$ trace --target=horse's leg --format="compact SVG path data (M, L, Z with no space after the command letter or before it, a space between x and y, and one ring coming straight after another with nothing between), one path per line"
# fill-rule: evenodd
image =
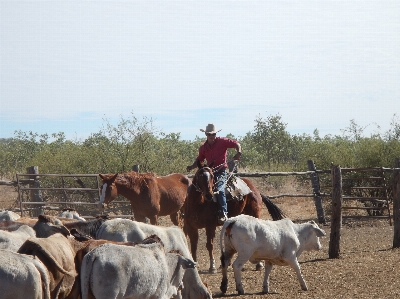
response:
M171 214L170 213L170 218L173 224L177 226L180 226L180 219L179 214L180 212L179 211Z
M149 217L150 224L155 225L157 225L158 216L156 215Z
M142 215L137 214L133 214L135 215L135 219L136 221L145 223L146 221L146 217Z
M210 262L209 273L216 273L217 271L215 266L215 262L213 254L213 242L214 240L216 227L214 226L212 227L206 227L206 236L207 240L206 247L209 253L209 260Z
M187 224L185 224L184 227L184 231L185 235L189 238L191 251L192 256L195 262L197 262L197 247L198 243L199 235L198 229L192 227Z

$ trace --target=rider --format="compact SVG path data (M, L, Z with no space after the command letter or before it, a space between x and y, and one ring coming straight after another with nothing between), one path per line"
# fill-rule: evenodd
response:
M241 145L235 140L224 137L216 137L216 133L220 131L215 128L214 124L208 124L205 130L199 129L207 135L207 140L200 146L197 158L192 165L187 166L187 170L188 172L197 167L197 161L201 162L207 160L207 165L212 165L214 174L214 183L215 181L214 189L217 190L217 199L220 209L218 212L218 220L221 225L228 217L225 189L225 185L228 178L228 174L226 170L228 168L227 159L227 148L235 148L237 152L233 158L233 160L239 160L241 155Z

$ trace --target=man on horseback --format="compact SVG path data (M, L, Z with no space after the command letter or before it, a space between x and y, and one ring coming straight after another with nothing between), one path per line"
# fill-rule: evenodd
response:
M233 160L239 160L241 156L241 145L235 140L224 137L216 137L216 133L220 131L215 128L214 124L208 124L205 130L199 129L207 135L207 140L200 146L198 156L192 165L187 166L187 170L188 172L197 167L198 163L206 160L208 165L213 169L215 183L214 188L217 192L217 199L220 209L218 212L218 220L221 225L228 218L227 203L226 204L225 186L228 179L228 174L227 170L228 166L227 161L227 152L228 148L235 148L237 152L233 158Z

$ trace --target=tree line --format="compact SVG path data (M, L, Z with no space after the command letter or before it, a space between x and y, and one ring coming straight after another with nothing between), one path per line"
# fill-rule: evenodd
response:
M16 173L25 173L28 166L39 165L41 173L95 173L118 173L130 171L133 165L140 165L140 172L153 172L159 175L164 175L175 172L184 173L187 165L192 163L197 154L198 148L205 139L197 137L193 141L182 140L179 133L166 133L154 126L152 119L146 117L139 119L132 114L128 118L121 117L116 126L105 120L100 130L82 141L67 140L64 133L40 134L29 132L16 131L13 138L0 139L0 177L13 179ZM240 163L240 171L307 171L307 160L313 160L319 169L329 169L332 163L346 167L393 167L393 160L400 156L400 122L396 115L393 116L390 129L382 134L375 133L366 137L364 133L365 127L361 127L352 119L348 127L341 130L342 134L321 136L316 128L312 134L291 135L287 130L287 123L282 122L281 115L256 116L253 130L240 138L230 134L226 136L237 140L241 143L243 152ZM234 152L229 152L229 158L233 158Z

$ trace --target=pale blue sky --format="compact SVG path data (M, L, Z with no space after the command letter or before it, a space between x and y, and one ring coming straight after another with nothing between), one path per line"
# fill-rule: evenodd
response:
M352 118L361 126L368 126L367 132L383 132L388 130L394 114L400 115L400 1L273 1L29 1L0 1L0 138L12 137L15 130L50 133L65 132L68 139L85 139L92 133L98 132L105 118L116 124L120 116L128 118L132 112L140 119L144 117L153 118L155 126L167 133L180 132L183 139L193 140L208 123L214 123L223 135L230 133L240 137L253 129L257 115L264 117L280 114L291 134L311 134L317 128L321 135L338 134L349 125Z

